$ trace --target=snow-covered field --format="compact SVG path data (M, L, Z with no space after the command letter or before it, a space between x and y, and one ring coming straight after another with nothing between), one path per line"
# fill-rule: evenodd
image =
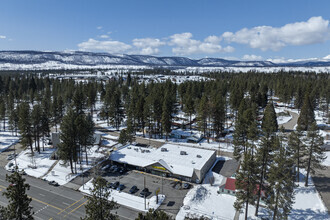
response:
M29 175L38 178L42 176L47 173L50 168L56 161L57 160L51 160L50 158L55 149L48 146L45 146L45 151L41 151L40 154L38 152L34 152L34 156L32 158L31 153L31 152L29 148L21 152L16 158L16 166L17 164L19 170L25 169L23 170ZM7 164L6 169L10 169L9 164L12 164L11 163L15 165L15 159L13 159Z
M19 134L17 134L18 136L15 136L14 132L8 131L9 125L8 127L8 122L6 119L5 124L5 130L3 130L3 121L0 122L0 154L3 150L4 151L14 144L15 144L19 141Z
M322 164L325 166L330 166L330 151L326 152L325 153L325 154L327 157L323 162Z
M301 180L298 184L298 186L295 190L295 200L290 214L288 219L295 220L305 220L309 219L310 220L314 219L321 220L326 220L330 219L330 216L327 209L323 203L317 191L311 178L309 178L309 186L307 187L304 186L304 176L305 172L303 169L301 175ZM248 216L251 220L255 219L255 220L263 218L270 219L271 217L265 208L260 209L260 214L259 218L254 216L255 208L254 206L249 206ZM239 219L244 219L244 210Z
M233 219L235 215L235 210L233 206L235 201L236 197L231 195L219 194L217 192L220 185L225 177L219 174L212 172L212 167L204 179L203 183L193 188L189 191L184 199L183 204L179 212L176 217L177 220L183 220L186 216L193 217L198 217L202 216L207 217L211 219ZM211 186L208 181L210 176L214 176L214 184ZM219 160L227 159L229 158L220 157L222 158L217 158L217 162Z
M225 177L210 170L205 178L204 183L190 190L185 197L183 205L176 217L177 220L181 220L185 218L185 216L196 217L204 216L213 219L233 219L236 212L233 206L236 199L235 195L219 194L217 192L219 187ZM309 186L305 188L303 179L305 171L302 169L301 180L298 184L299 185L295 190L295 202L291 213L288 218L294 220L298 219L300 220L311 219L330 219L327 210L320 197L311 178L309 178ZM263 219L261 218L269 219L271 218L270 213L264 208L260 208L259 217L254 217L255 210L254 206L249 205L248 215L250 219ZM209 176L213 176L215 179L213 186L208 183ZM244 219L244 211L239 215L239 219Z
M146 199L146 208L148 209L144 209L144 198L133 195L123 192L118 192L120 191L110 189L110 195L109 200L113 200L119 204L141 211L149 211L147 210L152 209L156 210L161 204L165 199L165 195L159 195L158 199L159 199L157 204L156 201L156 196L152 196L151 198ZM91 194L91 190L93 189L92 179L79 189L82 192L89 194Z
M69 182L77 176L90 169L94 166L97 161L98 158L102 158L104 155L98 151L97 152L98 146L94 146L88 150L88 164L87 164L85 159L85 155L83 155L83 159L81 164L77 164L76 167L77 173L72 174L71 169L69 163L67 164L63 164L63 161L59 161L54 167L51 172L47 174L44 178L45 180L49 181L53 181L53 180L59 183L59 185L63 185Z

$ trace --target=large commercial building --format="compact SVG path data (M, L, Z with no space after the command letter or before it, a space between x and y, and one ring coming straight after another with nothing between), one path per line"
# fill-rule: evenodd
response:
M199 183L203 180L205 175L213 165L216 159L216 152L212 150L208 150L171 144L166 144L159 148L149 148L130 145L121 148L113 152L110 156L110 160L118 163L125 164L125 166L129 166L134 169L142 170L146 172L150 172L157 175L172 177L186 181Z

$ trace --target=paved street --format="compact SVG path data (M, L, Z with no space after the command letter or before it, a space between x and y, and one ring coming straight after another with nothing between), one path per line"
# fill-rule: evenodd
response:
M84 205L86 204L87 200L82 193L73 190L62 186L58 187L51 186L47 182L28 176L24 176L24 177L30 185L30 190L26 192L32 199L31 206L32 204L35 219L51 220L72 219L79 219L85 215L85 210ZM119 215L120 219L133 219L137 217L138 211L127 208L121 205L115 212ZM8 182L5 181L6 174L10 174L2 168L0 168L0 192L4 191L8 185ZM8 200L4 197L1 192L0 197L0 205L6 205Z

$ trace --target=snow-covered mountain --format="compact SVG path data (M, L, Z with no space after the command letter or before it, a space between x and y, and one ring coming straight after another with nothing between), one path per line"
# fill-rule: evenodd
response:
M127 65L131 66L164 67L281 67L285 66L294 67L311 67L330 66L330 61L312 61L300 62L282 63L278 64L268 61L243 61L227 60L219 58L214 58L192 59L184 57L161 57L142 55L115 55L107 53L98 53L77 51L63 52L26 51L0 51L0 69L17 69L18 66L25 67L35 67L42 68L53 67L60 68L62 65L65 69L67 66L82 67L86 68L96 66L118 65L123 66Z

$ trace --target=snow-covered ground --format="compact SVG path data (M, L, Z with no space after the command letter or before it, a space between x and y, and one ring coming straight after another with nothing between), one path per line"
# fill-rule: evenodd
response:
M219 174L215 173L211 169L208 173L203 183L193 188L189 191L184 199L183 205L176 217L177 220L183 219L187 216L192 217L198 217L203 216L212 219L233 219L236 212L233 206L236 199L235 195L219 194L217 192L219 187L225 177ZM295 220L297 219L301 220L310 219L330 219L327 209L323 203L317 191L311 178L309 178L309 186L305 188L303 178L306 171L302 170L301 181L297 184L299 185L295 190L295 200L291 214L289 215L289 219ZM259 217L254 217L255 210L254 206L249 205L248 215L250 219L270 219L271 217L266 208L260 208ZM216 179L212 187L208 182L210 176L212 176ZM244 219L245 209L239 214L239 219Z
M32 157L30 149L28 148L20 153L16 158L16 165L17 165L19 170L25 169L23 170L29 175L38 178L42 176L47 173L50 168L56 161L57 160L51 160L50 158L53 153L55 149L48 146L45 146L45 151L41 151L40 154L36 151L34 152L34 156ZM7 170L10 169L9 164L14 164L15 166L15 159L13 159L5 167Z
M236 198L235 196L217 193L220 185L225 177L219 174L212 172L212 167L204 179L203 184L196 186L189 191L184 199L183 204L179 212L176 217L177 220L185 219L186 216L193 217L198 217L202 216L207 217L211 219L233 219L235 215L235 210L233 206ZM208 181L210 176L214 177L214 183L212 187ZM217 162L219 160L227 159L229 158L220 157L222 158L217 158Z
M8 131L8 125L6 120L5 125L5 132L3 129L3 121L1 121L0 124L1 131L0 132L0 154L3 150L4 151L14 144L16 144L19 140L19 136L14 136L16 135L11 132L12 131Z
M330 216L327 209L323 203L317 191L311 178L309 178L309 186L307 187L304 186L304 176L305 172L303 169L301 175L301 180L298 184L298 186L295 190L295 200L290 214L288 219L295 220L305 220L310 219L310 220L314 219L321 220L329 220ZM248 215L250 220L254 220L263 218L270 219L271 217L265 208L261 208L259 217L254 217L255 207L253 206L249 206ZM245 211L240 215L240 219L244 219Z
M277 121L278 125L284 124L291 120L292 118L291 114L290 116L279 116L277 117Z
M326 152L325 153L325 154L327 157L323 162L322 164L325 166L330 166L330 151Z
M85 155L83 155L83 159L81 164L76 164L77 173L72 174L71 169L69 163L65 164L64 165L63 161L59 161L54 167L51 172L50 172L43 178L48 181L53 181L53 180L59 183L59 185L63 185L69 182L77 176L90 169L94 166L97 161L98 158L102 158L104 156L99 149L99 151L96 150L100 147L96 146L94 146L88 150L88 164L87 164L85 159Z
M161 204L164 201L165 197L164 195L159 195L158 198L158 203L156 203L156 196L152 196L151 198L146 199L146 208L148 209L144 209L144 198L133 195L123 192L118 192L120 191L110 189L110 197L107 199L112 200L112 199L116 202L121 205L124 205L133 209L141 211L148 211L150 208L156 210ZM80 191L91 195L91 191L93 188L92 180L88 181L84 186L80 187Z

